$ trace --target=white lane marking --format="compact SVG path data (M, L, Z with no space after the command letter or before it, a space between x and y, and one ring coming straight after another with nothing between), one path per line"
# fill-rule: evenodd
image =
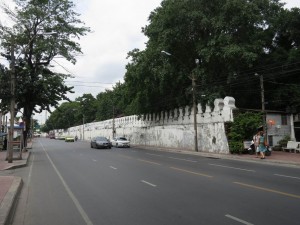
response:
M97 162L98 162L98 160L92 159L92 161Z
M285 178L299 179L300 181L300 177L286 176L288 175L273 174L276 176L287 177Z
M50 157L46 151L43 145L41 144L44 151L47 157L50 162L56 173L60 179L64 187L70 198L71 198L77 209L81 215L83 219L86 223L88 225L93 225L92 221L89 218L87 214L84 210L75 196L70 189L60 173Z
M164 157L163 156L158 154L146 153L148 155L160 157Z
M246 225L255 225L253 224L238 218L230 215L228 214L226 215L225 216L231 219Z
M156 185L151 183L144 180L141 180L141 182L151 186L154 187L158 186Z
M117 168L112 166L109 167L112 169L117 170Z
M250 172L257 172L255 170L251 170L240 168L227 166L216 164L210 164L208 165L214 166L226 168L232 169L245 171Z
M32 163L30 167L28 178L27 181L28 179L28 186L30 186L32 174L33 165L34 163L35 155L33 155Z
M173 159L178 160L190 162L197 163L197 161L185 159L173 157L168 157L169 159Z

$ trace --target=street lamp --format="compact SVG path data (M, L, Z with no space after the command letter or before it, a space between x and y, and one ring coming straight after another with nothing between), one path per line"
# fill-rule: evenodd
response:
M197 125L197 112L196 95L196 78L194 73L193 72L191 76L188 77L191 79L192 83L192 88L193 104L194 118L193 116L194 132L194 148L195 152L198 152L198 142ZM164 50L160 52L168 56L172 56L172 54ZM198 68L200 61L199 59L195 59L195 62ZM180 60L175 57L176 59L177 60L182 64Z
M263 120L263 130L266 136L266 140L268 139L267 136L267 129L266 120L265 105L264 88L264 82L263 75L261 74L256 73L253 75L258 76L259 76L260 80L261 97L261 106L263 117L262 116Z

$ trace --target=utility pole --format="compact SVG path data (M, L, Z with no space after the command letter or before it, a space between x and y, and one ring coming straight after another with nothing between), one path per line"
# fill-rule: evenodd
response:
M195 152L198 152L198 146L197 123L197 111L196 94L196 78L194 72L191 78L192 82L192 88L193 102L194 118L194 148ZM199 59L195 59L195 62L198 68L200 61Z
M13 161L13 145L14 127L15 109L15 61L14 48L14 44L12 44L11 47L11 62L10 66L11 70L10 76L11 88L11 92L10 111L10 126L8 144L8 153L7 157L8 163L12 163Z
M268 142L267 127L266 121L265 104L264 87L264 81L263 76L264 75L255 73L255 76L259 76L260 77L260 81L261 97L261 106L263 117L262 115L263 121L263 129L265 136L265 137Z
M115 114L114 105L113 107L113 114L112 127L112 138L116 137L115 136Z
M196 88L195 76L193 74L192 81L192 87L193 103L194 119L194 149L197 153L198 151L198 140L197 135L198 137L197 132L197 113L196 96L196 92L195 88Z
M194 73L189 77L192 81L192 90L193 106L194 116L193 120L194 128L194 148L195 152L198 152L198 147L197 122L197 112L196 95L196 78ZM162 51L160 52L168 56L172 56L180 63L184 66L186 67L178 58L174 56L170 53L166 51ZM200 61L199 59L195 59L195 62L198 68Z
M83 123L82 128L83 126L82 130L83 128L83 138L82 138L84 141L84 126L85 122L84 115L83 116Z

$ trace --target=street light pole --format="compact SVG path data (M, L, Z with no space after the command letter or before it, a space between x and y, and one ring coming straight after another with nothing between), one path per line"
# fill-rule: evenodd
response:
M83 138L82 138L84 141L84 126L85 122L84 115L83 116L83 123L82 128L83 126L82 130L83 128Z
M198 140L197 135L198 137L197 132L197 113L196 96L196 90L195 92L196 85L195 78L193 75L192 80L192 87L193 99L193 103L194 119L194 149L197 153L198 151Z
M262 116L263 120L263 130L265 134L266 138L266 140L268 139L267 136L267 128L266 121L265 104L264 87L264 82L263 75L261 74L255 73L255 76L259 76L260 78L260 82L261 98L261 106L263 117Z
M191 74L193 75L188 77L192 80L192 90L193 104L194 118L193 116L194 134L194 148L195 152L198 152L198 143L197 120L197 112L196 95L196 79L195 74ZM170 53L165 51L162 51L160 52L168 56L174 56ZM196 59L195 62L197 64L197 68L198 67L200 60L198 59ZM180 60L175 57L181 64L183 64Z

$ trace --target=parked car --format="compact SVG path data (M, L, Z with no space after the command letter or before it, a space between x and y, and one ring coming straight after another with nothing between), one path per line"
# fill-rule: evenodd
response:
M75 141L74 137L70 136L66 136L65 138L65 142L74 142Z
M124 137L115 137L114 139L113 137L112 144L112 145L118 148L119 147L126 147L130 148L130 141L129 141Z
M65 136L59 136L55 137L55 139L60 140L65 140Z
M98 136L93 138L92 137L90 144L91 148L102 148L111 149L112 146L110 141L105 137Z

